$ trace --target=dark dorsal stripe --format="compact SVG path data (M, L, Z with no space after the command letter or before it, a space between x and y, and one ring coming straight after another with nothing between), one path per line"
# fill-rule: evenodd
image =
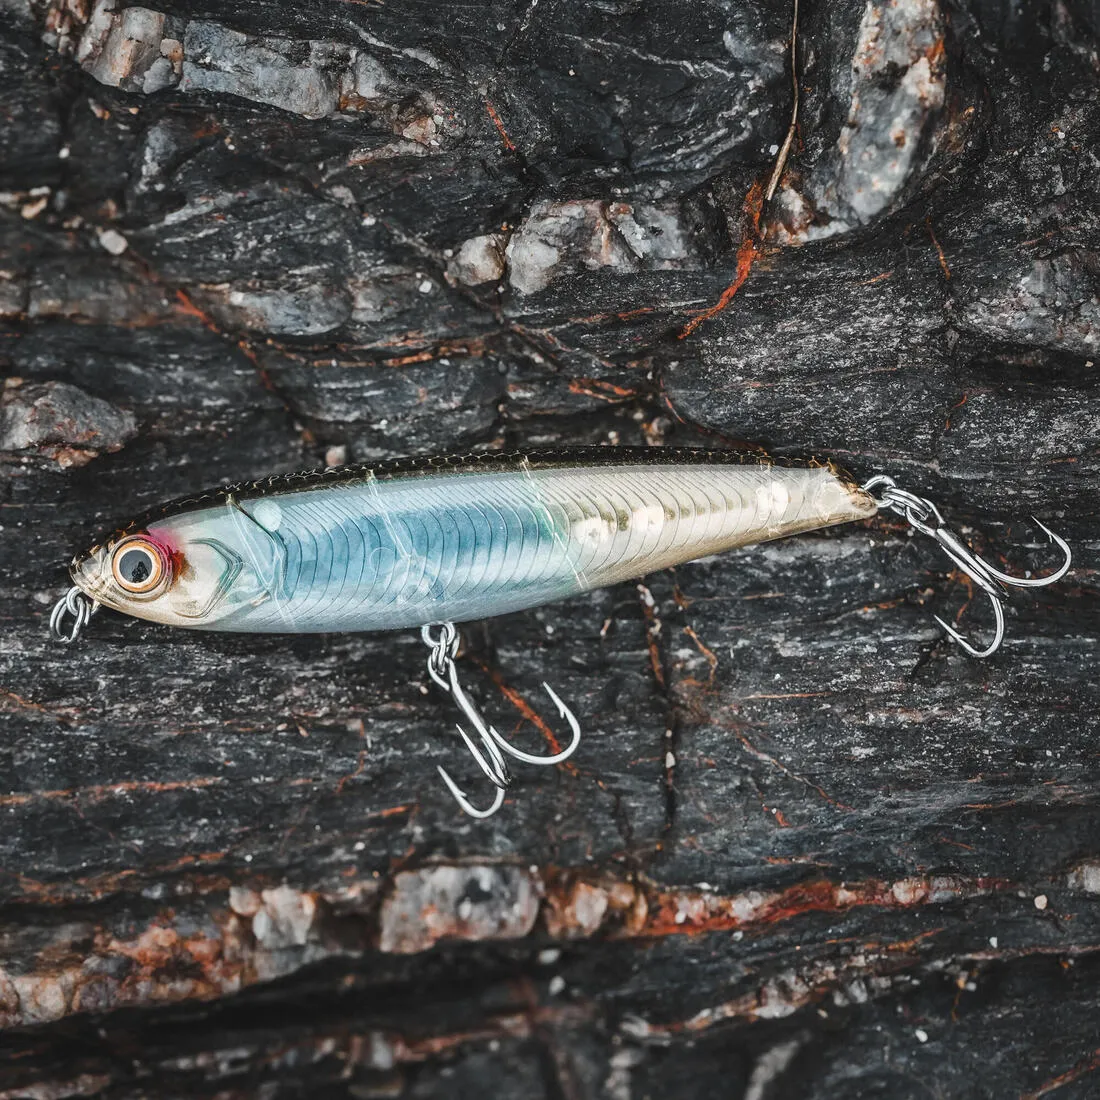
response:
M812 467L829 466L842 481L853 484L851 477L830 462L812 458L774 457L759 449L717 449L587 445L566 448L475 452L459 454L417 456L274 475L254 481L231 484L173 500L152 509L113 533L104 543L141 529L160 518L215 505L233 497L252 497L310 490L326 486L354 485L372 477L379 480L444 473L484 472L515 469L522 464L538 469L567 467L629 465L774 465L786 467Z

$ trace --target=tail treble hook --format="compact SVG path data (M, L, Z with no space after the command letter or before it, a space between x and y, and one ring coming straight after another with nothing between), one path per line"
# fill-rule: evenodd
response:
M1058 569L1042 577L1017 577L999 570L975 553L947 524L937 506L927 499L897 487L896 482L886 475L876 475L861 487L873 496L880 507L888 508L904 518L914 529L935 539L948 556L990 598L995 620L995 636L988 646L980 648L967 641L960 632L939 616L934 616L948 636L973 657L988 658L1001 646L1005 632L1004 605L1010 597L1009 588L1044 587L1055 583L1067 574L1072 562L1072 552L1066 541L1033 516L1034 522L1064 554L1064 561ZM873 493L875 489L882 490L878 496Z
M549 685L544 682L542 686L571 730L571 742L565 749L551 756L543 756L527 753L510 744L486 719L459 682L455 658L459 642L458 630L452 622L425 624L421 630L421 638L431 651L427 659L427 669L432 680L452 697L476 733L479 745L459 723L457 729L469 751L482 771L496 788L494 799L489 808L482 810L474 807L446 770L440 765L438 770L449 791L466 814L479 819L488 818L497 812L503 803L505 791L512 781L504 753L526 763L541 766L548 766L564 762L572 755L580 743L581 731L577 718Z

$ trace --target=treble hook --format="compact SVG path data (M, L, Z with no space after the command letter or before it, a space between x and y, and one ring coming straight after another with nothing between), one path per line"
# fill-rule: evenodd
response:
M94 614L99 610L100 604L89 598L78 586L72 586L57 602L52 609L49 622L49 633L57 640L67 644L75 642ZM67 615L73 618L72 628L66 632L63 624Z
M438 770L445 784L464 812L473 817L483 819L494 815L503 804L505 789L511 784L511 776L503 753L530 764L544 766L558 764L568 759L580 744L581 730L577 718L549 685L544 682L542 686L571 730L572 740L565 749L551 756L539 756L522 751L509 743L485 718L459 682L455 659L459 642L458 630L452 622L425 624L421 630L422 641L431 649L427 659L427 669L432 680L452 697L473 728L481 745L476 744L460 723L457 730L477 764L497 789L491 806L483 811L474 807L445 769L438 765ZM438 636L432 635L435 628L439 631Z
M1001 646L1005 630L1004 606L1010 595L1008 588L1043 587L1057 582L1068 572L1072 561L1072 552L1066 541L1035 517L1033 521L1066 556L1062 565L1052 573L1041 577L1029 578L1013 576L998 569L975 553L947 524L937 506L927 499L897 487L896 482L887 475L877 475L866 482L861 488L874 496L873 489L882 489L881 494L874 497L880 507L888 508L904 518L914 529L935 539L948 556L989 596L995 619L995 634L992 642L984 648L979 648L966 640L961 633L939 616L934 617L951 639L976 658L987 658Z

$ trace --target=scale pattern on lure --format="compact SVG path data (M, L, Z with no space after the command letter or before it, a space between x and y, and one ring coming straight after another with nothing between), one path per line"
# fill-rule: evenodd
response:
M545 765L568 759L580 741L580 723L551 688L544 686L572 734L568 747L551 757L536 757L512 746L484 718L457 679L458 623L541 605L721 551L865 518L887 507L933 538L992 601L996 623L995 638L979 649L940 619L948 634L974 656L987 657L1001 645L1008 588L1051 584L1068 571L1071 555L1066 542L1039 524L1066 556L1061 568L1047 576L1026 579L1004 574L979 557L948 527L936 506L880 475L860 486L832 463L773 459L757 451L584 447L567 450L420 458L274 477L174 501L127 525L72 560L73 587L54 607L50 630L63 641L74 641L99 605L170 626L246 632L336 632L422 627L431 678L454 698L479 740L458 727L465 744L498 791L488 810L475 809L442 767L440 773L464 810L481 818L499 809L510 778L504 756Z
M282 479L229 489L167 506L73 561L72 579L91 599L125 613L174 626L245 632L331 632L396 629L443 621L463 622L533 607L731 548L871 516L876 502L831 465L778 465L738 452L588 449L560 454L499 455L402 463Z

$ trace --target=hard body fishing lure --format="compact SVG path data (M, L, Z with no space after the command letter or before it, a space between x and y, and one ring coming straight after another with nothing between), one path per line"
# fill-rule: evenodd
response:
M990 598L997 623L993 643L977 649L941 620L946 631L975 657L991 655L1003 637L1006 587L1052 584L1068 571L1072 554L1063 539L1039 524L1066 557L1058 571L1040 578L1012 578L980 559L948 528L935 506L880 475L860 486L832 463L776 460L754 451L584 447L563 451L430 457L272 477L171 502L115 532L72 560L73 587L54 608L50 630L63 641L74 640L100 605L166 625L221 631L298 633L422 628L431 678L452 695L477 734L477 743L459 726L465 744L498 790L489 809L476 810L443 769L439 772L465 811L481 818L499 810L510 778L503 754L538 765L562 762L577 748L581 730L575 717L548 685L543 685L573 733L567 748L553 756L534 756L516 749L489 724L458 681L456 624L540 605L729 549L870 517L883 508L892 509L935 540Z

